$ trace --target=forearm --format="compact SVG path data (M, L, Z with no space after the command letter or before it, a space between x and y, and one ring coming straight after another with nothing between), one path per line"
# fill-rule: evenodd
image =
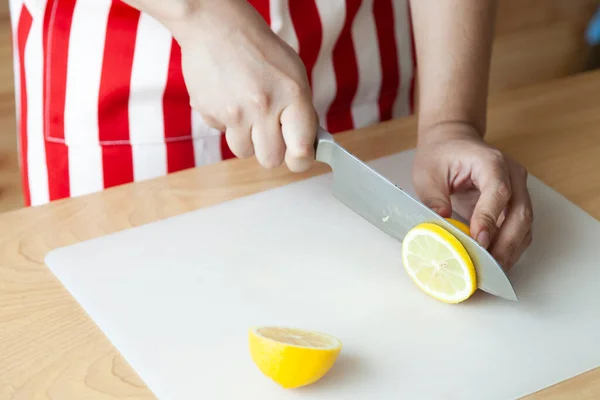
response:
M489 73L496 1L490 0L412 0L411 7L418 64L419 96L419 132L425 132L430 128L442 123L453 122L466 123L473 126L482 136L485 131Z
M197 42L204 39L214 37L213 32L216 25L223 26L224 20L231 31L254 22L268 29L268 25L250 4L247 0L122 0L127 4L153 17L161 23L168 29L178 42L186 41Z

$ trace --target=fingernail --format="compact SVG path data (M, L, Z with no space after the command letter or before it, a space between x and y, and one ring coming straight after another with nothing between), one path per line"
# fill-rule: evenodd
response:
M489 246L490 242L490 237L488 232L484 230L485 231L481 231L477 237L477 241L482 247L486 248Z

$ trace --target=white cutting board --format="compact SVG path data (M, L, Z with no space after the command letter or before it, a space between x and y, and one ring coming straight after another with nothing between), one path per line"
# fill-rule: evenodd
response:
M478 291L467 303L446 306L421 293L405 274L401 262L401 244L358 217L330 195L331 175L326 175L51 252L46 259L47 264L161 400L208 399L330 399L514 399L600 366L600 223L535 178L529 179L535 210L534 243L510 275L521 301L506 301ZM250 359L247 343L247 328L260 324L286 325L323 331L339 337L345 345L339 360L327 376L313 386L291 391L282 389L260 373ZM373 161L373 166L412 194L410 179L413 151Z

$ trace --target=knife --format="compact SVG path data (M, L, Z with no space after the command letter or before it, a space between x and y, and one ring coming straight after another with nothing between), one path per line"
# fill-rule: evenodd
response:
M518 300L512 284L503 269L487 250L474 240L419 201L414 198L353 155L337 143L331 134L319 127L315 144L316 150L316 160L328 164L333 171L333 193L336 198L359 215L386 233L402 242L407 232L417 225L426 222L438 224L456 237L466 249L475 266L479 289L499 297L514 301Z

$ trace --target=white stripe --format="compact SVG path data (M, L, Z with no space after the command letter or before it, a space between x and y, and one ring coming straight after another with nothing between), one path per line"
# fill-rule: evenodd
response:
M52 0L24 0L23 2L26 6L32 16L34 20L38 20L40 21L43 19L47 1L54 1Z
M352 114L355 128L359 128L379 121L379 108L378 103L381 85L381 62L376 29L375 20L373 12L373 0L364 0L361 5L357 13L352 29L352 35L355 49L356 49L359 78L357 92L352 104Z
M271 28L274 32L298 53L299 47L298 39L292 22L289 6L289 0L270 0L270 12Z
M93 143L88 145L68 146L70 193L71 197L75 197L101 191L103 188L103 175L98 176L96 169L102 171L102 151L99 143ZM79 168L75 168L72 166L79 166Z
M200 114L195 111L192 111L192 130L195 164L197 166L215 163L222 160L221 148L220 146L221 134L218 130L208 127L203 120Z
M134 180L138 181L165 175L167 171L167 159L166 146L164 138L164 124L163 97L167 80L172 40L172 36L166 28L153 18L142 12L138 25L131 80L131 92L129 100L129 117L130 139L132 146Z
M99 145L98 114L98 103L105 38L108 16L111 4L111 0L97 0L93 2L76 2L72 21L68 60L67 83L65 105L65 140L69 146L69 169L71 197L99 191L103 189L103 175L101 147Z
M166 144L164 143L150 143L138 144L132 143L131 149L133 158L134 178L135 181L139 181L153 178L163 176L167 173L167 167Z
M25 69L27 89L27 123L28 129L27 134L28 150L27 154L28 178L32 206L44 204L49 201L48 174L46 162L46 157L43 127L43 61L42 57L43 49L42 20L38 19L33 21L25 49Z
M17 33L18 22L23 5L23 2L20 0L10 0L8 1L9 9L9 13L11 22L11 26L13 33Z
M398 52L400 71L400 89L393 108L393 116L398 117L408 115L410 111L410 86L413 73L411 41L408 11L408 6L406 0L398 0L393 2L394 14L396 43Z
M313 97L316 110L319 117L321 126L326 128L326 114L335 96L337 87L336 83L336 79L332 56L332 50L336 43L343 27L346 16L346 9L345 0L316 0L316 3L322 23L322 27L323 39L319 54L312 72L313 92Z

